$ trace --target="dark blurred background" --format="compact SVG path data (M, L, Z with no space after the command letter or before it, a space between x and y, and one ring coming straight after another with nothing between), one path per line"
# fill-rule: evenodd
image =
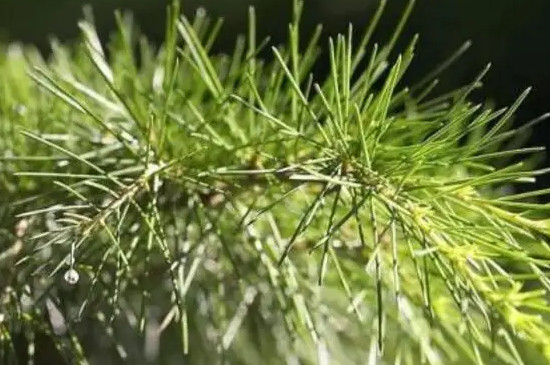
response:
M408 75L409 80L417 79L460 46L466 40L471 39L474 43L469 52L445 76L440 87L444 90L470 81L487 62L493 62L493 68L486 79L482 95L489 97L499 105L508 105L526 86L533 86L534 90L518 113L517 123L519 124L550 110L550 0L418 0L403 38L403 44L415 33L420 33L420 43L415 61ZM87 3L93 6L96 24L104 40L114 26L113 9L126 9L132 11L139 28L155 43L161 42L163 37L166 0L0 0L0 41L19 41L36 45L46 54L48 50L49 37L54 35L62 40L72 40L79 34L75 23L82 15L82 6ZM215 47L217 51L229 50L233 47L235 35L246 30L247 6L256 6L260 36L271 35L274 42L284 42L291 11L291 0L183 0L184 11L190 16L200 6L205 7L210 15L225 17L224 29ZM324 23L326 35L345 30L350 21L358 28L365 28L379 0L307 0L303 23L303 34L308 35L317 23ZM386 40L406 3L406 0L390 0L376 40ZM530 138L530 144L550 146L550 127L542 124ZM543 178L539 183L546 186L550 185L550 178Z

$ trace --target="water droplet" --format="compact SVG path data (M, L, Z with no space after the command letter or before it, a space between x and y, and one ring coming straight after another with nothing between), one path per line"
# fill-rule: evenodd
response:
M75 269L71 268L72 269L67 270L64 275L64 278L67 283L71 285L75 285L78 282L79 278L79 274Z

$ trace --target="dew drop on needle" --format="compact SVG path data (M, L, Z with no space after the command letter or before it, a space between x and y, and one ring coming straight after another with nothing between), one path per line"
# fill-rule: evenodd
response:
M79 274L75 269L71 268L72 269L67 270L64 275L64 279L67 283L71 285L75 285L78 282L79 278Z

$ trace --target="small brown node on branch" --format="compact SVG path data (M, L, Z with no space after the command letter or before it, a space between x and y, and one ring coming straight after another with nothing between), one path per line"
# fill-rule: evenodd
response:
M354 172L354 168L349 160L344 160L342 166L342 173L344 176L347 175L351 174Z
M259 154L255 153L254 153L250 159L248 165L249 168L254 170L261 169L263 168L261 156Z
M220 182L216 182L213 189L200 193L199 196L203 204L208 207L218 207L226 201L227 188L227 184Z

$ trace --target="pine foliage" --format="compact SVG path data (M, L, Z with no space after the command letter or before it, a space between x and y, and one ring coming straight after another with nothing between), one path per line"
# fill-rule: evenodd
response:
M510 108L492 110L489 103L473 104L469 95L480 86L488 67L467 84L445 94L434 94L437 79L468 47L468 43L416 84L404 86L403 77L414 57L416 36L400 54L394 48L414 4L407 5L391 39L380 45L371 39L387 1L382 1L365 33L353 29L322 44L320 26L309 40L298 39L303 2L296 0L287 45L271 47L272 58L263 57L272 42L256 38L254 10L250 8L248 34L237 39L232 55L215 55L210 51L223 23L210 21L201 10L192 21L181 15L176 2L168 10L165 43L157 50L138 34L128 17L116 14L118 29L106 48L99 40L90 15L79 24L83 38L71 47L52 42L52 57L45 61L36 50L15 46L3 47L0 57L0 358L12 363L39 363L47 350L68 364L171 363L292 364L542 364L550 361L549 248L550 223L547 205L536 201L549 190L512 190L546 172L532 163L540 148L521 147L524 132L546 116L514 129L513 115L530 90L524 91ZM331 63L327 77L314 77L311 70L321 56Z

